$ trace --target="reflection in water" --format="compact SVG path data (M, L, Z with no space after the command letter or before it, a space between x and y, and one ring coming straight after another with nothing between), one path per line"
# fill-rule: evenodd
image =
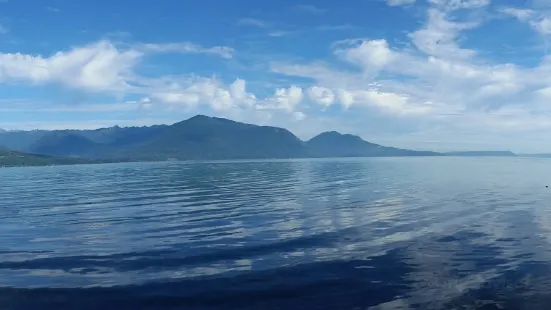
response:
M548 207L551 191L544 189L551 167L546 159L393 158L389 159L362 159L129 164L2 169L0 195L0 303L2 309L70 308L87 309L237 309L544 309L551 301L550 286L551 212Z

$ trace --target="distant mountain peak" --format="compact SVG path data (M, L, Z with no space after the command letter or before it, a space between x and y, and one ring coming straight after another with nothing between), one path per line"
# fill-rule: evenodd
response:
M206 115L198 114L187 119L177 122L174 124L173 125L183 124L196 123L208 123L216 119L212 117Z
M186 120L195 120L208 119L212 119L212 117L205 115L201 114L197 114L197 115L191 117Z
M356 137L360 137L358 136L353 134L345 133L341 133L337 131L327 131L317 135L320 136L341 136Z
M217 120L218 121L228 121L232 122L231 120L223 118L214 117L201 114L199 114L182 121L183 122L196 122L198 121L205 122Z
M340 141L347 140L354 140L369 143L360 137L356 135L350 134L345 134L335 131L328 131L320 134L310 139L310 141L323 140L336 140Z
M342 135L342 134L336 131L327 131L325 132L324 132L318 135Z

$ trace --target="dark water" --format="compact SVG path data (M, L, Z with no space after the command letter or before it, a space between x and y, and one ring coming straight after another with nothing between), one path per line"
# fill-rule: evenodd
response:
M397 158L388 159L305 160L272 162L176 163L129 164L0 169L0 309L448 309L549 309L551 301L551 187L551 160L502 158Z

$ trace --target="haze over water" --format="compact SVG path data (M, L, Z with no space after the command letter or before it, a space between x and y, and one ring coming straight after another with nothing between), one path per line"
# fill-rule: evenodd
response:
M141 163L0 169L0 309L10 309L418 309L530 309L544 309L551 303L551 188L551 160L527 158L389 158L187 163L183 162Z

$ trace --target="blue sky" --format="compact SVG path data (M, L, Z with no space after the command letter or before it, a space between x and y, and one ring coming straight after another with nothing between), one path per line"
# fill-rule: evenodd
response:
M0 129L96 128L116 125L125 126L173 123L198 114L217 116L258 124L287 127L304 140L327 129L359 135L372 142L401 147L436 150L511 150L519 152L551 152L551 70L551 0L364 0L192 1L21 0L0 0Z

